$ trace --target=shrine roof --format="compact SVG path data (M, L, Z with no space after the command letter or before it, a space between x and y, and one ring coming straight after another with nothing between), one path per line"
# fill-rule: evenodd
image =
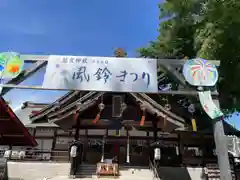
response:
M21 122L27 127L57 127L57 125L46 122L47 123L35 123L33 124L31 120L29 115L38 113L44 108L49 106L49 104L37 103L26 101L28 102L24 102L21 107L20 107L14 112Z
M1 111L0 116L0 145L10 145L10 144L14 146L36 146L37 144L36 140L31 135L28 131L26 127L24 125L19 119L13 111L8 105L3 98L0 98L0 107Z
M46 107L41 111L37 114L34 114L30 115L30 118L34 123L44 118L49 120L52 121L59 119L58 114L61 113L65 112L65 116L61 115L61 119L71 116L77 112L75 111L82 112L95 105L99 100L102 96L107 97L105 96L112 93L108 92L83 92L81 93L76 91L72 91L66 95L51 104L47 107ZM179 127L183 127L185 123L185 119L175 114L165 110L161 105L157 106L154 107L151 103L149 103L141 93L121 93L123 94L127 94L133 98L138 106L143 105L145 106L147 111L152 114L157 116L159 118L164 118L175 126Z
M44 117L51 118L55 117L60 112L66 112L66 116L72 115L77 111L83 111L93 106L100 97L106 93L94 92L87 92L71 91L56 101L49 105L44 107L39 113L31 114L30 118L32 122L36 122ZM181 108L179 104L175 103L170 111L165 109L163 104L162 104L150 95L142 93L128 93L136 99L136 102L145 104L149 112L156 114L161 117L168 117L175 122L184 123L186 122L185 127L179 125L180 129L191 129L191 122L190 118L191 114L185 109ZM195 118L197 119L197 124L203 132L212 132L212 121L204 112L200 111L200 105L196 104L197 114ZM239 134L239 131L226 122L223 122L226 134ZM172 102L170 97L170 102ZM65 118L64 116L60 118ZM187 117L189 119L186 121ZM160 95L155 95L158 96Z

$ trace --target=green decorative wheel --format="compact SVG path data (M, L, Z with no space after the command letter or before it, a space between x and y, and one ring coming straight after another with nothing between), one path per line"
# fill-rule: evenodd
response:
M20 59L20 57L18 53L10 52L5 52L0 54L0 75L2 79L11 79L17 77L21 72L23 68L24 64L24 60Z

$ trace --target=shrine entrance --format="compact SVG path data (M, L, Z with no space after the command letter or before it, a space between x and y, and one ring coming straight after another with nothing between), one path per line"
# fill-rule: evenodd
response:
M85 155L83 162L89 164L95 164L100 162L104 159L112 159L117 156L118 163L121 164L127 164L137 166L147 166L149 163L149 158L150 150L144 140L130 140L128 145L128 141L127 138L118 139L120 138L112 139L107 139L107 137L104 141L100 139L96 140L90 140L89 139L87 148L84 149L84 157ZM129 155L129 160L128 158Z
M102 155L102 142L99 140L89 140L87 146L86 148L85 146L84 152L85 150L84 155L86 157L82 158L85 160L82 162L89 164L95 164L101 161Z
M123 164L126 163L126 140L120 139L107 139L107 137L104 141L99 139L100 140L90 140L87 148L86 147L84 151L85 156L84 158L84 162L88 164L95 164L100 162L103 160L108 159L112 159L116 156L119 164Z
M149 149L146 144L144 140L137 140L133 141L130 141L130 145L129 154L130 160L129 164L135 166L148 166L149 164L149 157L150 153Z

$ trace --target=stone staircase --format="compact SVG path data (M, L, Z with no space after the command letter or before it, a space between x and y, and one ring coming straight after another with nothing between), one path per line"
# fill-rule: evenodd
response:
M134 179L143 180L152 180L153 178L153 172L148 168L150 167L126 166L120 166L119 172L120 170L120 176L118 177L116 177L116 179L123 180L136 180ZM96 175L96 165L85 164L81 164L79 167L75 177L77 178L86 179L99 179ZM100 177L101 180L103 180L108 179L108 180L112 179L112 176L108 177ZM59 180L61 179L60 177Z
M94 178L98 177L96 175L96 170L97 166L96 165L88 164L81 164L81 166L80 164L76 173L76 178Z

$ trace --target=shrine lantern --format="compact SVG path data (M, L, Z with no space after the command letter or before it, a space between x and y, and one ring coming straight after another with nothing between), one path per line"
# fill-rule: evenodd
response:
M155 148L154 151L154 159L156 160L160 160L161 158L161 152L160 148Z

